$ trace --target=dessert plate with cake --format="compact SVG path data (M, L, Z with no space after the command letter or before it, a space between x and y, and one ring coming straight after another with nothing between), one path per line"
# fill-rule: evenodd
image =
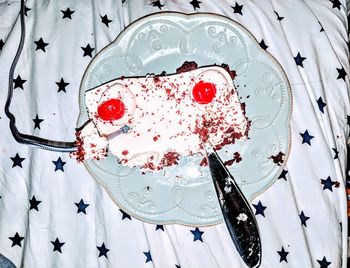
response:
M111 197L124 211L141 220L158 224L177 223L187 225L203 226L217 224L223 220L206 156L207 145L216 151L224 166L234 178L246 199L250 200L273 184L281 172L290 150L289 120L291 109L291 95L288 81L284 72L277 61L261 47L251 34L242 26L226 17L204 13L187 15L174 12L163 12L142 18L129 25L113 42L98 53L88 66L81 82L79 101L80 113L77 125L78 150L70 155L81 161L96 180L105 187Z

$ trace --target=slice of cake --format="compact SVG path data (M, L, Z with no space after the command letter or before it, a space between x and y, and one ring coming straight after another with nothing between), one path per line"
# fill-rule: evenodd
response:
M207 66L171 75L124 78L117 79L86 92L86 104L91 122L84 127L90 129L87 131L81 130L79 134L81 159L99 159L107 152L101 147L108 143L108 151L117 157L123 165L140 167L144 170L151 171L160 170L164 167L176 164L180 157L189 156L200 153L204 155L204 144L209 143L216 149L220 149L227 144L232 144L237 139L245 139L250 125L245 115L244 108L240 102L232 80L232 74L222 67L216 66ZM120 129L126 125L131 129L126 133L120 134ZM97 144L94 151L95 155L91 152L91 144Z

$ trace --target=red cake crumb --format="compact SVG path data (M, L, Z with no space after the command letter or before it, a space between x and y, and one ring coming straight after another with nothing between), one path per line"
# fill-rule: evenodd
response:
M284 159L283 158L285 154L281 152L280 151L277 155L273 155L270 157L273 161L273 162L279 166L282 164L283 164Z
M226 166L231 166L235 161L235 159L231 159L224 162L225 167Z
M242 159L239 153L237 152L235 152L234 155L233 159L228 160L224 162L225 167L226 166L229 166L236 162L237 163L239 163Z
M177 164L180 157L180 155L178 153L174 152L169 152L165 154L160 163L162 167L167 166L171 166Z
M127 155L129 153L128 150L124 150L123 152L122 150L122 155Z
M153 137L153 140L156 142L160 137L160 135L157 135Z
M76 134L76 138L75 145L77 148L77 150L71 153L70 154L71 157L76 159L78 163L83 162L85 159L85 152L83 148L83 141L81 137L81 131L76 131L75 136Z
M240 156L239 152L235 152L234 154L234 158L237 163L240 163L238 162L242 161L242 157Z
M221 67L225 69L229 74L232 80L234 80L236 76L236 72L233 70L231 70L228 64L223 63L222 65L221 63Z
M148 169L154 171L158 171L162 169L163 167L172 166L178 164L178 159L179 161L180 156L178 153L174 152L169 152L165 154L161 160L159 166L154 165L154 163L150 162L152 161L154 157L152 156L150 157L150 161L146 162L142 167L144 169Z
M198 64L194 61L185 61L180 67L176 69L176 72L177 74L190 71L195 70L198 68Z
M200 163L200 166L208 166L208 162L206 157L204 157Z

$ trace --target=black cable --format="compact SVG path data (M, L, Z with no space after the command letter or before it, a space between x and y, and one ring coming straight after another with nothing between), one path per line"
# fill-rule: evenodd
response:
M63 152L72 152L77 150L76 146L74 142L70 142L56 141L45 139L38 137L21 133L18 130L15 124L16 120L14 115L10 112L9 108L12 100L13 94L13 82L14 72L20 56L23 49L25 38L25 31L24 4L24 0L21 0L20 18L21 26L21 36L19 46L9 72L8 94L5 105L5 113L9 120L10 129L15 140L20 143L29 145L46 150L52 151Z

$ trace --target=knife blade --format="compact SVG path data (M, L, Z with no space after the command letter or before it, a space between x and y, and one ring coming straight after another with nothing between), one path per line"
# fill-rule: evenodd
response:
M215 150L211 147L207 147L206 150L208 164L221 209L223 217L232 240L241 257L248 267L259 267L261 263L262 252L261 249L261 244L257 222L248 202L239 188L233 177L225 166Z

